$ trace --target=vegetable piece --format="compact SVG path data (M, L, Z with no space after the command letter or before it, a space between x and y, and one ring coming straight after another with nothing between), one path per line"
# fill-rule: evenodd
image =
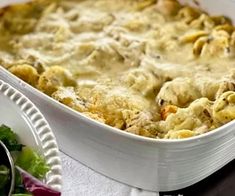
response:
M17 136L10 128L5 125L1 125L0 128L0 139L6 146L10 151L20 151L15 153L14 153L16 161L15 160L15 164L25 169L26 170L35 177L34 181L36 181L34 188L36 192L39 195L52 195L49 187L46 188L42 186L42 187L37 185L40 181L35 178L42 179L43 179L48 171L49 171L49 168L44 159L40 156L32 149L28 147L23 147L23 145L19 144L17 140ZM25 179L22 179L20 174L16 171L16 182L15 191L13 195L14 196L33 196L27 192L28 189L22 185ZM9 175L10 171L6 166L0 164L0 195L3 195L4 191L4 187L5 187L9 179L10 173ZM46 189L45 194L43 193L44 189ZM54 191L53 189L52 192Z
M8 173L10 173L9 169L5 166L4 165L0 165L0 189L3 189L4 187L7 183L9 179L10 174Z
M23 183L27 191L31 192L34 196L60 196L61 194L61 193L55 190L54 190L37 179L27 172L21 168L17 166L16 168L20 173L23 179Z
M171 105L168 105L164 106L161 110L161 116L163 120L167 120L165 119L172 113L176 113L178 108L177 106Z
M39 179L40 179L44 178L46 174L49 170L49 168L45 162L45 160L41 157L34 151L30 148L28 147L24 147L18 157L15 164L22 168L31 174L35 177Z
M5 125L1 125L0 128L0 140L5 144L9 151L21 151L23 145L18 143L16 134L10 129L12 128L10 128Z

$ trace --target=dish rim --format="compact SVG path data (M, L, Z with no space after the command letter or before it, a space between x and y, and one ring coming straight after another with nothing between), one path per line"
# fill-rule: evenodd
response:
M50 126L43 115L37 107L22 93L16 89L11 85L0 78L0 93L7 98L11 100L11 102L17 106L22 114L27 116L27 120L29 120L32 125L30 128L32 132L36 135L39 143L35 146L40 146L41 148L42 155L45 159L50 168L49 172L46 175L46 183L52 188L58 191L62 191L62 168L58 145L57 146L56 138Z
M27 89L32 93L35 94L44 100L47 99L53 106L58 107L65 112L68 113L73 116L78 117L87 123L91 123L95 126L99 127L100 128L104 128L112 132L112 133L120 135L127 138L132 139L139 141L153 143L166 144L170 144L175 143L173 144L182 143L188 143L195 142L199 140L214 136L218 134L228 127L235 125L235 120L229 122L217 128L207 132L200 135L195 136L187 138L179 139L165 139L151 138L139 135L134 134L111 126L100 122L88 117L80 112L73 109L63 104L49 96L40 91L36 88L33 87L21 79L17 77L7 70L4 67L0 66L0 71L13 82L17 84L15 85L20 85Z

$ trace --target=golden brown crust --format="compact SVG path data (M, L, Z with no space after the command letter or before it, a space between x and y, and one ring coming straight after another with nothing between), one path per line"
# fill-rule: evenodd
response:
M36 69L30 65L26 64L20 64L18 65L13 66L8 70L12 73L26 82L35 87L36 87L38 82L39 76L39 75Z

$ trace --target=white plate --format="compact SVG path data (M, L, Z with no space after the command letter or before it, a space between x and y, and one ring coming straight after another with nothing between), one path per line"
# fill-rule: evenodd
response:
M19 137L20 141L24 144L32 147L45 157L46 161L50 165L50 170L46 176L45 182L53 188L61 192L61 162L59 157L59 153L56 141L54 135L51 130L48 124L40 112L29 99L8 84L0 80L0 124L4 124L12 128L16 132Z

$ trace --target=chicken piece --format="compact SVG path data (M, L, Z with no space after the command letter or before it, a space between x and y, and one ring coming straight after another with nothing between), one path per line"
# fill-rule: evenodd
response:
M39 75L37 71L33 66L26 64L21 64L23 65L18 65L12 66L9 70L10 72L23 80L29 84L35 87L37 85L39 77Z
M226 33L232 34L235 29L234 26L233 26L230 24L222 24L224 25L219 25L215 27L216 32L217 31L222 31L220 30L225 31L228 32Z
M158 91L163 83L164 82L161 78L156 76L152 71L144 68L138 68L127 71L127 74L124 74L123 79L124 77L124 83L131 88L139 92L145 96L152 95L156 94L156 91Z
M31 32L35 27L37 23L38 18L39 18L42 11L42 10L41 6L36 5L33 3L31 4L25 4L15 5L7 7L7 13L6 11L1 14L2 25L11 33L18 34L23 34ZM24 10L24 12L21 11Z
M125 22L123 26L124 27L130 31L135 32L142 32L146 30L147 30L148 27L146 19L144 21L144 18L133 18L135 19L130 19Z
M200 93L195 86L193 80L189 78L180 78L180 77L165 83L162 88L161 88L159 93L156 98L158 103L160 102L164 102L164 104L168 104L177 106L181 107L185 107L186 106L194 100L200 98Z
M53 66L51 67L50 67L44 72L40 75L37 87L38 89L47 94L50 95L56 91L59 87L72 86L76 86L76 82L73 78L71 73L66 69L59 66Z
M201 97L206 97L210 100L215 100L221 84L222 82L219 80L208 77L204 77L198 76L200 77L196 77L195 80L194 84L196 88L197 88L201 95Z
M123 62L123 57L117 52L113 46L114 42L115 41L108 39L110 38L105 38L98 41L97 42L95 47L94 50L91 51L89 55L80 62L79 61L80 66L84 66L85 67L88 65L96 66L94 67L98 70L102 70L102 69L106 70L108 67L111 72L112 69L115 70L115 66L121 66Z
M144 56L145 52L146 44L144 41L140 40L131 39L127 36L125 35L121 35L119 38L119 40L120 44L114 42L111 44L112 46L124 60L124 64L128 66L129 67L137 67L140 65L142 57Z

